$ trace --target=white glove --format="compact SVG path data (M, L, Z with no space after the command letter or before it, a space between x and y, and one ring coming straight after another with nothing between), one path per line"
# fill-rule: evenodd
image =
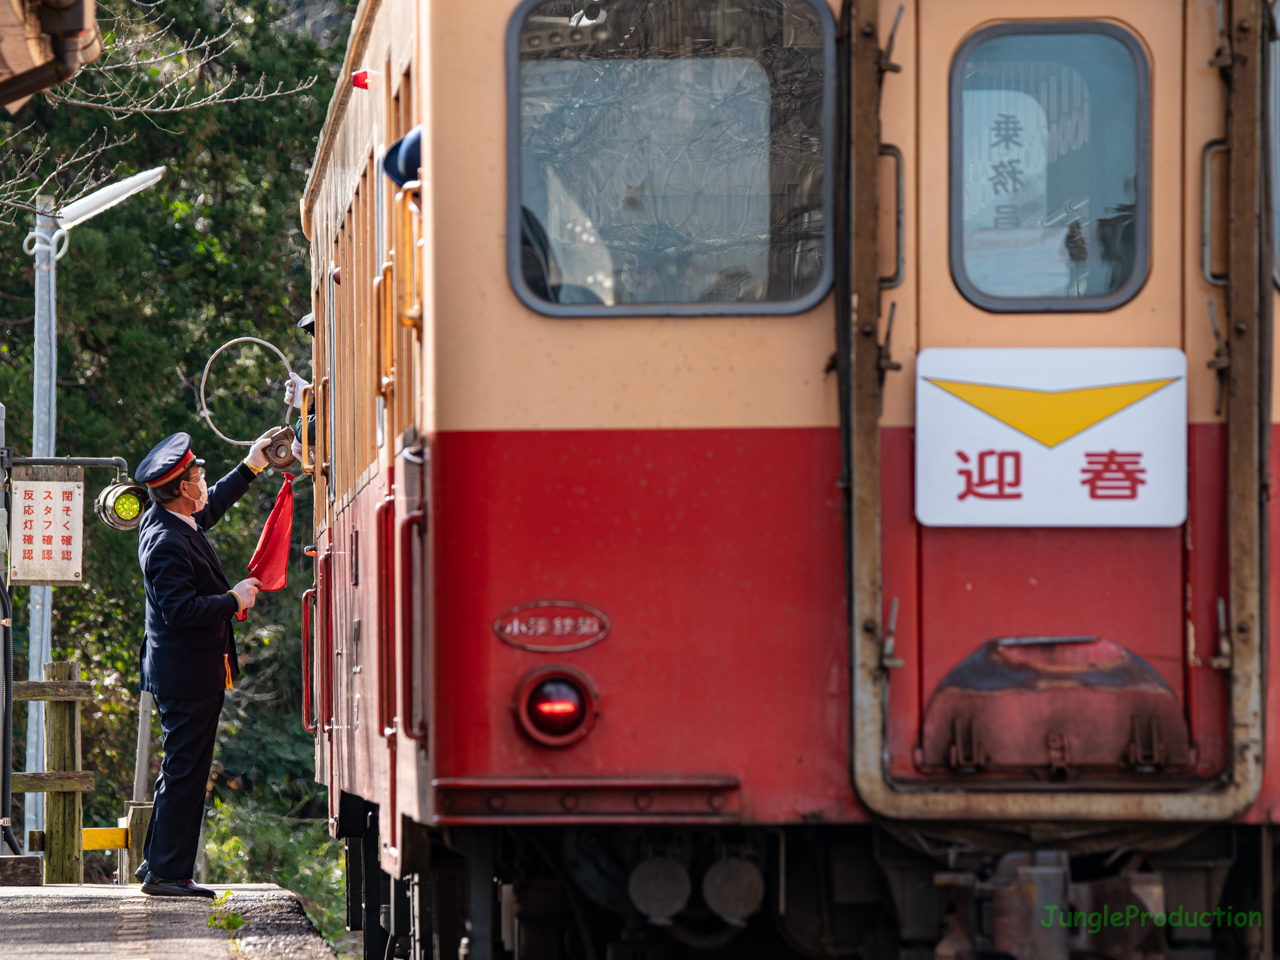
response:
M252 445L245 459L250 465L259 470L264 469L268 464L266 449L270 444L270 438L276 428L272 428L257 439Z
M290 381L285 386L285 402L294 407L302 409L302 390L310 385L295 373L290 372Z
M257 578L251 577L237 583L230 592L234 594L239 601L241 612L254 606L260 586L260 582Z
M297 461L301 462L303 452L302 445L299 439L296 436L291 443L291 453Z

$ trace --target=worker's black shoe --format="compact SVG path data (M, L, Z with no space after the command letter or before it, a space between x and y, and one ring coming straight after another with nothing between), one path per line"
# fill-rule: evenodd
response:
M143 893L154 896L183 897L200 897L212 899L216 897L214 890L196 885L192 879L176 880L170 880L158 878L148 872L141 889Z
M140 883L145 882L149 871L149 865L148 861L144 859L137 869L134 872L135 877Z

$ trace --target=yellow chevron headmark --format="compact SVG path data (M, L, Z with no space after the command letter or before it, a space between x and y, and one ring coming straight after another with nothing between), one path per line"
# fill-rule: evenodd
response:
M929 382L1047 447L1052 448L1176 381L1178 377L1139 382L1055 391L1028 389L927 378Z

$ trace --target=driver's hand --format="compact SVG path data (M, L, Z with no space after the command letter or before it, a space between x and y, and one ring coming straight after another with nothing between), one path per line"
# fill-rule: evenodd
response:
M246 458L250 465L259 470L263 469L269 464L265 451L270 444L271 437L277 428L272 428L259 437L252 445Z
M229 592L233 593L239 601L241 611L248 610L254 606L260 587L260 582L258 578L251 577L237 583Z
M291 443L291 453L297 461L302 462L303 449L300 440L295 437Z
M291 372L289 381L285 386L285 400L289 405L301 409L302 405L302 392L309 384L296 374Z

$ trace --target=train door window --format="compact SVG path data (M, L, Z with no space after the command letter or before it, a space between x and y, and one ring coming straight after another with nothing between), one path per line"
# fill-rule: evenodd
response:
M1149 77L1145 55L1132 35L1108 23L1008 23L980 31L962 46L954 62L951 79L951 267L956 284L970 301L987 310L1016 312L1101 310L1112 308L1134 296L1146 277L1148 248Z
M527 305L546 314L571 316L791 313L806 309L824 297L832 275L831 201L835 63L833 18L826 4L816 0L525 0L509 28L509 244L509 268L513 286Z

